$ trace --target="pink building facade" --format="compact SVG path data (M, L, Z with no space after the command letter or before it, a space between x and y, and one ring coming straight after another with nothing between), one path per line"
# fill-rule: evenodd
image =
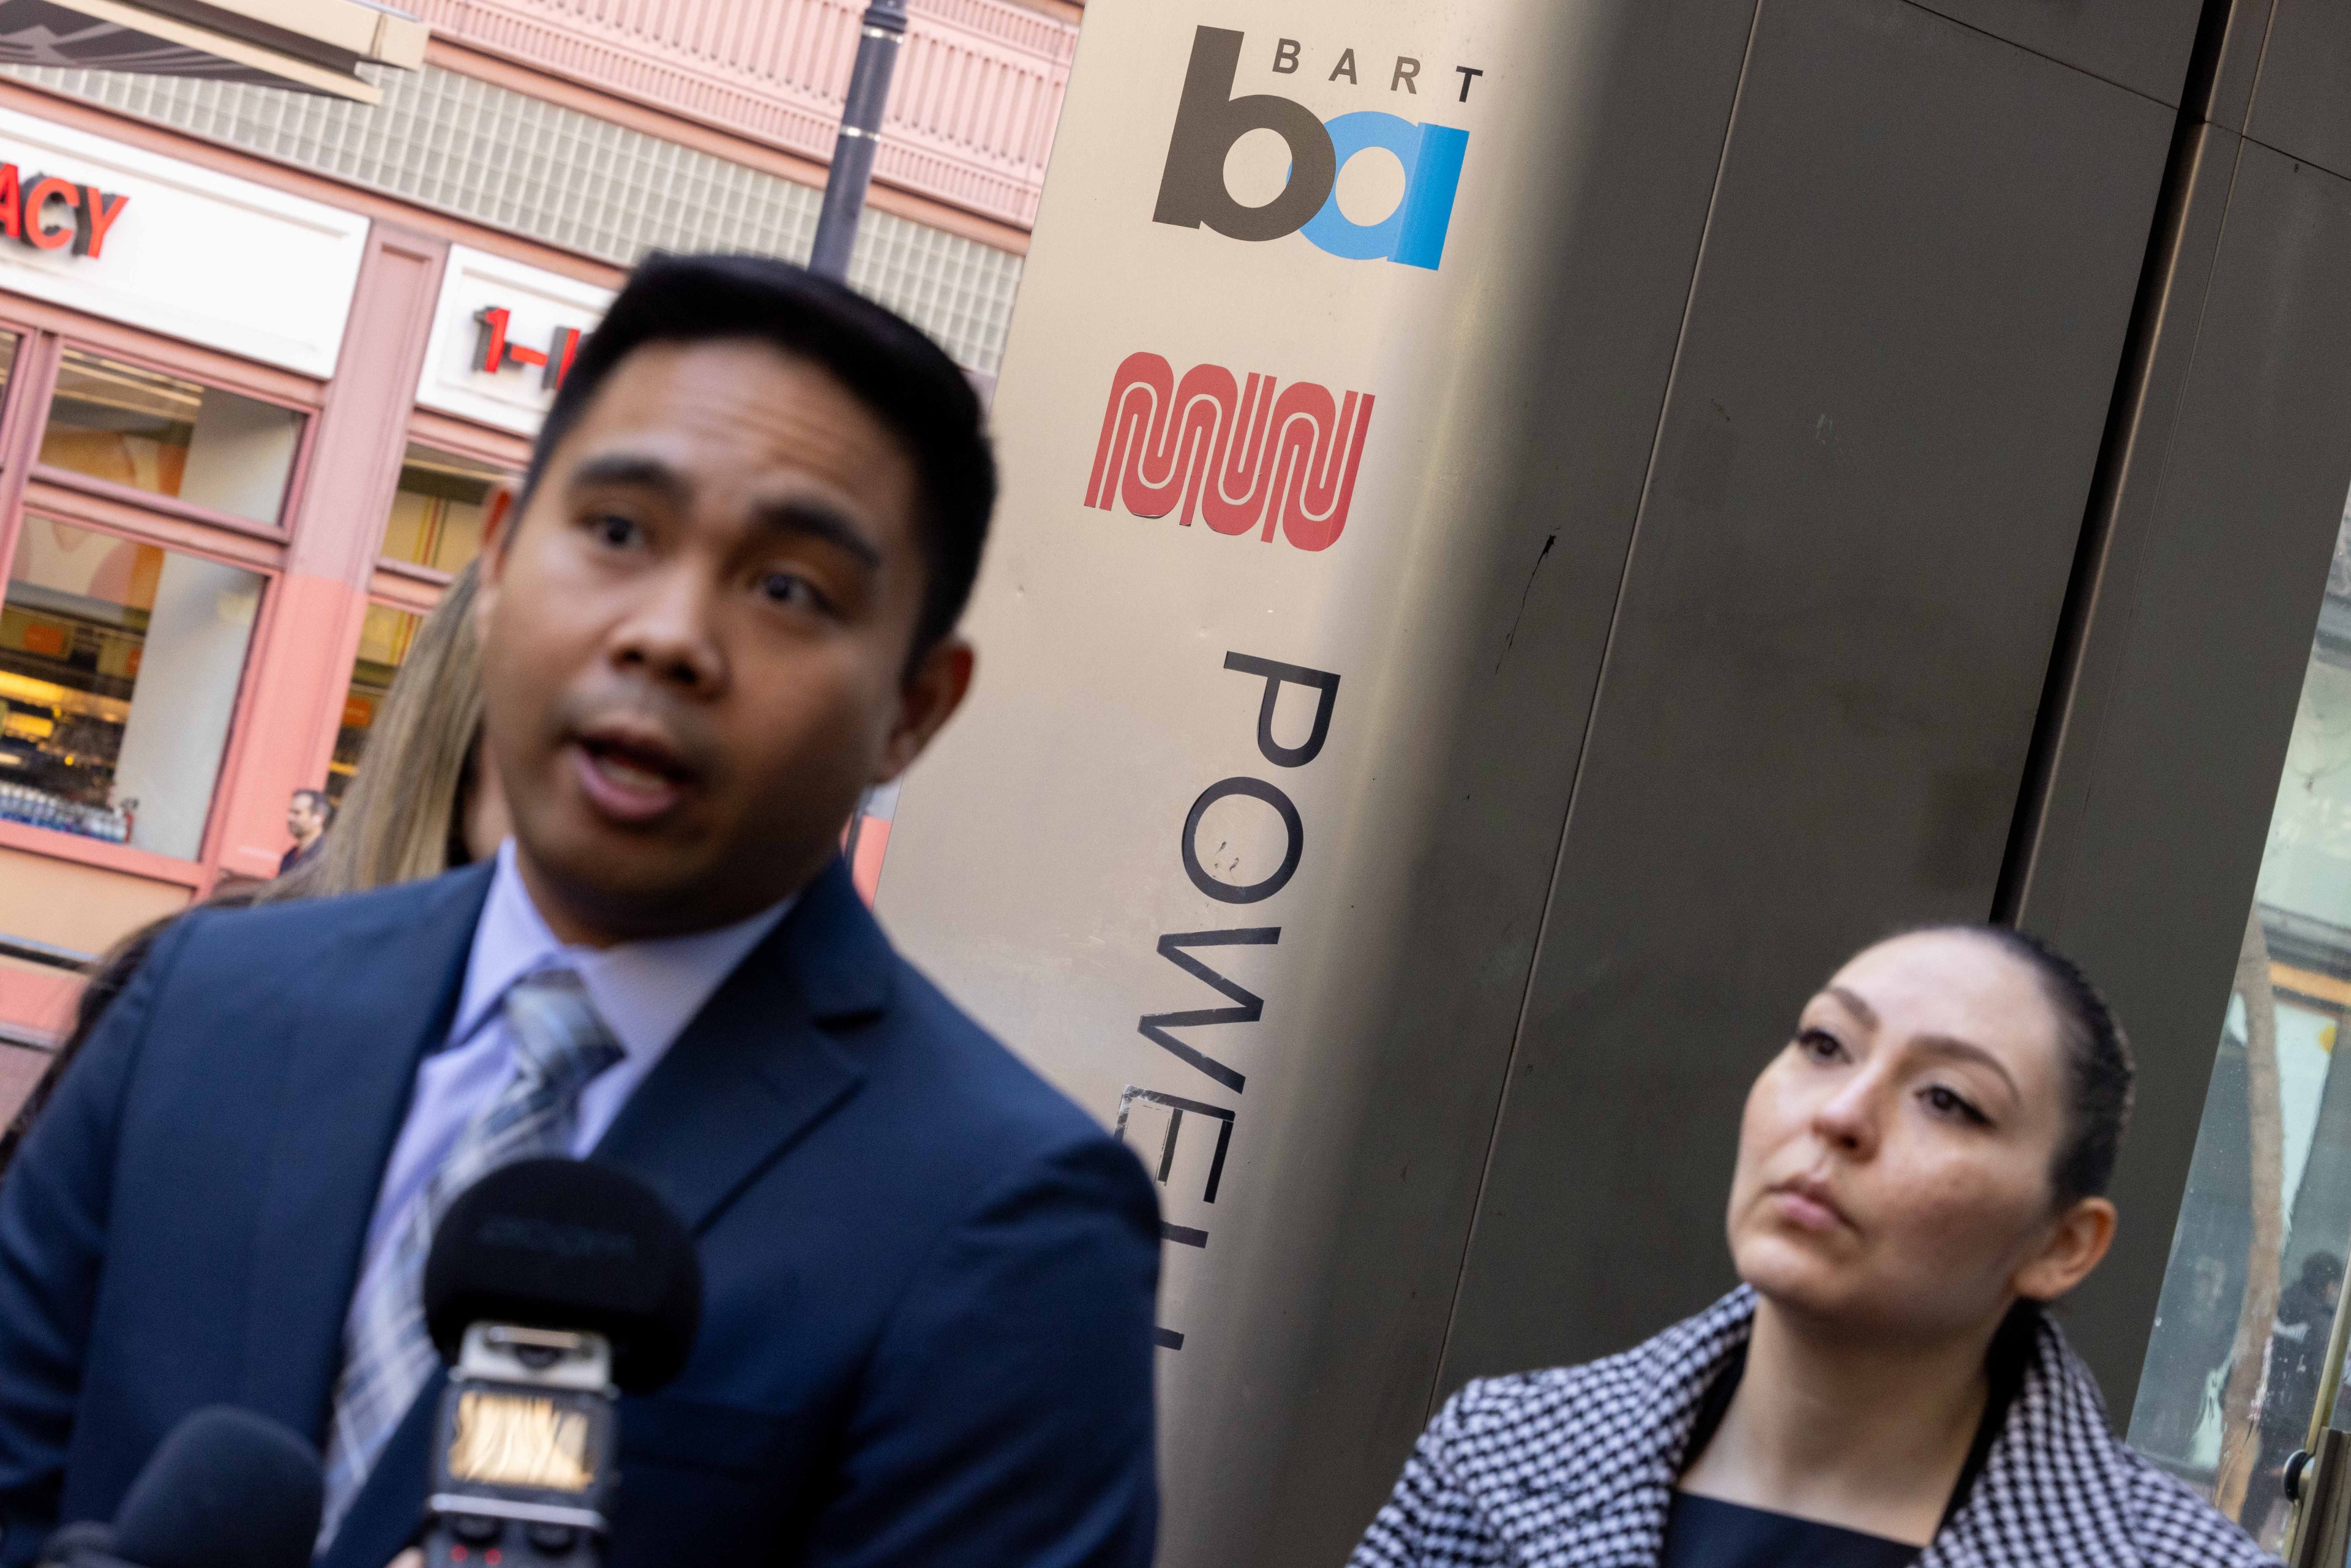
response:
M477 547L486 497L522 465L567 344L592 327L630 262L652 246L805 255L862 7L855 0L424 0L433 39L423 73L384 80L385 103L371 109L235 86L16 68L1 75L0 345L0 1105L39 1067L38 1047L61 1029L78 980L30 950L91 954L233 878L276 874L294 789L341 790L414 629ZM1003 0L917 0L852 281L923 324L976 373L993 374L1076 38L1077 7ZM859 831L856 860L870 880L887 841L886 810Z

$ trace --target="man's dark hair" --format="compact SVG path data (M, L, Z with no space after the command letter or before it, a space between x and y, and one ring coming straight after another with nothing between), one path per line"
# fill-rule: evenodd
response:
M1959 932L1989 940L2032 970L2059 1022L2067 1091L2066 1125L2053 1171L2053 1186L2061 1207L2085 1197L2104 1197L2110 1184L2132 1108L2137 1067L2126 1036L2106 999L2078 965L2039 936L2005 925L1960 924L1921 928L1927 933Z
M308 788L293 790L293 799L297 800L307 800L312 810L328 821L331 821L334 811L334 805L330 798L322 790Z
M744 255L676 256L655 252L640 262L603 319L580 347L542 426L523 484L521 500L527 506L550 458L608 379L631 353L648 345L732 340L762 342L823 368L897 436L915 463L919 486L917 528L926 570L925 599L912 653L918 658L948 634L962 613L977 573L995 499L996 475L980 402L965 374L940 348L913 324L838 283L778 259Z

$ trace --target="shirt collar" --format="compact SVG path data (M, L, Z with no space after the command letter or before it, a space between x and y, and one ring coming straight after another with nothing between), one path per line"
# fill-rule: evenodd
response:
M453 1046L467 1040L495 1016L511 985L531 974L557 967L575 970L601 1018L626 1056L656 1055L665 1051L727 977L791 909L799 895L793 894L741 921L704 932L624 944L604 950L562 944L536 908L517 866L512 839L501 843L489 893L477 925L455 1025L448 1040Z

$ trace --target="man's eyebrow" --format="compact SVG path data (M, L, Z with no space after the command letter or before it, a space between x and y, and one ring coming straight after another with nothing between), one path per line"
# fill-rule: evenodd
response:
M860 560L868 570L878 570L884 565L881 549L846 513L828 504L804 497L763 505L754 515L754 523L769 533L799 535L826 542Z
M1875 1010L1857 995L1848 988L1834 983L1824 988L1824 994L1834 998L1866 1027L1875 1030L1881 1020Z
M1972 1061L1989 1068L1999 1075L2006 1084L2011 1093L2021 1098L2021 1092L2011 1074L1991 1051L1973 1042L1953 1037L1938 1035L1921 1035L1914 1038L1911 1043L1915 1049L1925 1053Z
M681 504L691 497L692 486L679 471L659 458L627 453L610 453L584 458L570 473L568 482L570 486L631 486L653 490L669 501Z

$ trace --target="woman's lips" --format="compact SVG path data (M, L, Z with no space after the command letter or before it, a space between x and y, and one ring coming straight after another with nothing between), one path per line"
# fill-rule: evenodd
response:
M575 743L569 747L573 768L585 795L600 813L616 821L633 824L652 821L673 810L684 798L684 785L676 779L614 749Z
M1768 1194L1782 1217L1801 1229L1825 1232L1844 1228L1850 1223L1824 1192L1810 1184L1799 1182L1783 1184L1771 1189Z

